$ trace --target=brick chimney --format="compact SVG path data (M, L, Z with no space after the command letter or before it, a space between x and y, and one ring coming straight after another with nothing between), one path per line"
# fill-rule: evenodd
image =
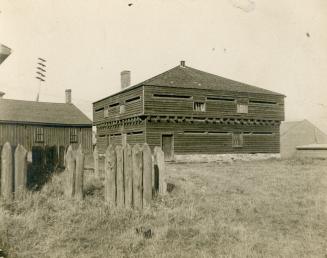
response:
M185 67L185 61L183 59L181 62L180 60L180 65L181 67Z
M127 70L121 72L121 90L122 90L130 86L131 82L131 72L129 71L125 71Z
M5 94L5 93L0 91L0 99L2 99Z
M70 104L71 104L72 100L71 102L72 99L71 98L71 91L72 93L71 89L66 89L65 92L65 103Z

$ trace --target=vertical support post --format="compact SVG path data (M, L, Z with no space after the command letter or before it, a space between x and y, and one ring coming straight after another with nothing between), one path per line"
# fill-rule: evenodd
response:
M159 146L154 148L155 163L157 167L159 174L158 172L159 178L159 194L163 194L162 195L166 194L167 188L166 179L165 168L164 157L164 153Z
M82 200L83 198L83 188L84 170L84 154L82 149L82 145L80 143L78 150L77 148L76 157L76 162L75 181L75 198L79 200Z
M99 178L100 178L99 169L99 155L97 146L96 145L93 152L94 164L94 175Z
M143 146L143 207L149 207L151 206L152 194L152 159L151 150L147 143L146 142Z
M123 148L124 156L124 173L125 179L125 207L128 208L132 208L133 206L133 179L132 160L132 149L130 145L128 144Z
M116 185L117 189L116 191L117 197L116 199L118 208L119 207L124 207L124 168L123 151L122 146L118 145L117 145L115 149L116 153L117 164Z
M66 179L65 196L69 198L73 197L74 196L75 184L75 168L76 164L75 163L75 159L72 146L70 145L67 150L66 155L66 160L65 158L66 164L66 172L65 170L66 175Z
M116 202L116 155L114 145L110 144L107 149L105 155L105 200L111 207L115 206Z
M11 201L13 198L13 178L14 174L13 167L13 159L12 150L11 146L9 142L6 142L3 147L1 153L1 196L6 200Z
M133 146L132 151L133 173L133 204L134 208L138 209L142 209L142 202L143 196L142 198L143 188L143 160L142 149L139 144L137 144Z
M14 174L15 182L14 187L15 185L14 193L15 191L15 199L22 199L26 191L27 185L27 151L22 145L18 144L16 148L14 156L15 158L15 164L14 168L15 172Z

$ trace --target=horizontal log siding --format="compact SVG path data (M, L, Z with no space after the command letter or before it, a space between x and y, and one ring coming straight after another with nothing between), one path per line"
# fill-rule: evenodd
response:
M26 149L31 150L31 146L43 146L47 145L50 146L54 145L59 146L65 146L67 147L70 143L70 127L49 126L33 125L9 124L4 124L0 123L0 145L2 145L8 141L13 145L22 144ZM78 139L78 143L72 145L75 147L80 143L82 144L84 150L92 151L92 127L87 127L89 128L83 127L85 128L77 128ZM44 131L44 143L39 143L35 142L35 134L36 128L39 128L42 127Z
M109 97L93 104L93 120L94 124L97 124L106 121L120 119L137 115L143 114L143 87L137 87L137 88ZM135 101L125 103L126 100L139 96L141 98ZM104 109L109 108L109 115L106 119L104 116ZM122 114L120 114L120 107L123 103L125 106L125 112ZM119 105L112 107L108 106L116 103L119 103ZM96 110L101 110L97 112Z
M250 93L245 93L229 92L210 90L177 88L171 87L144 86L144 96L145 100L144 105L144 113L147 115L164 115L187 116L219 117L239 117L261 119L284 120L284 96ZM276 102L278 104L249 103L248 114L240 114L236 113L236 99L240 99L243 98L247 98L251 100ZM174 99L153 97L153 94L171 94L194 97L192 99ZM193 101L206 102L206 112L193 111ZM234 98L235 102L219 100L206 100L206 97L223 97Z
M108 140L109 140L110 143L117 144L121 144L121 136L111 136L114 134L119 134L124 133L128 134L127 137L127 143L131 144L132 145L137 143L141 144L145 142L145 121L140 122L142 123L136 124L130 124L122 126L116 126L111 128L109 127L101 127L97 128L97 145L99 152L100 153L104 153L108 144ZM131 134L130 135L127 133L135 132L139 132L141 131L144 133L140 135L138 134L135 135ZM107 140L106 136L107 137L111 138ZM103 135L105 136L105 137L99 137Z
M174 154L207 154L230 153L279 153L279 126L225 125L198 122L192 123L171 123L163 122L157 123L151 122L147 122L146 140L150 147L153 148L161 145L161 134L172 133L174 136ZM243 147L237 148L232 148L232 134L215 134L211 133L207 134L192 134L194 133L183 134L184 131L192 132L196 131L200 132L204 131L215 132L233 132L237 133L242 132L273 132L273 135L243 135L244 142Z

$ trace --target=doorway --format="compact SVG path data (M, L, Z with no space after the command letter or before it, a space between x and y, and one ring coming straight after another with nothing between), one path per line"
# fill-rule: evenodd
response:
M162 149L164 153L164 155L165 161L169 161L173 159L173 135L171 134L166 134L162 135Z

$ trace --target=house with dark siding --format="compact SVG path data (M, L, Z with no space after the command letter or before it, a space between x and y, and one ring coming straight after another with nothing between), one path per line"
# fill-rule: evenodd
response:
M9 142L13 145L21 144L29 151L34 147L39 146L43 147L48 146L55 146L62 151L71 144L75 149L81 143L85 152L92 151L92 121L73 104L71 102L71 90L66 90L66 103L56 103L16 100L3 98L4 93L0 93L0 148L5 142Z
M161 146L167 160L173 159L174 155L193 154L246 153L280 153L280 124L284 119L284 95L271 91L225 78L186 66L183 60L180 65L136 85L130 87L130 71L121 72L121 91L108 97L104 98L93 103L93 122L97 129L97 144L100 152L104 152L108 144L125 144L148 143L150 147Z

